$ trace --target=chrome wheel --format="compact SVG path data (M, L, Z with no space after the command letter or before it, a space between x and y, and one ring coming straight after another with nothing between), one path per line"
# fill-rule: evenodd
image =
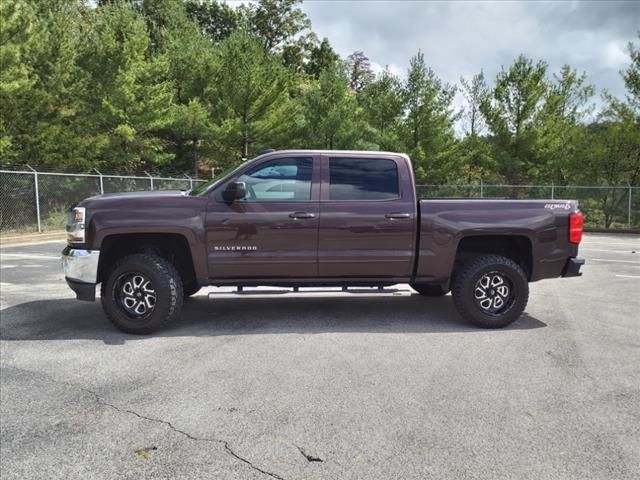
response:
M156 293L150 280L140 273L126 273L119 276L114 284L113 291L116 302L122 311L131 318L136 319L141 319L150 315L154 310L156 303Z
M494 271L485 274L476 282L474 290L474 297L476 305L485 313L491 315L500 315L505 313L513 306L515 297L513 284L508 277L500 272Z

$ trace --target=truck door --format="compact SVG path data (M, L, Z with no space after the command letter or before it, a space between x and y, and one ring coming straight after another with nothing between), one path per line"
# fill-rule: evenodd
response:
M246 197L228 204L223 201L220 194L214 194L208 204L206 227L209 276L215 278L298 278L317 276L317 247L319 216L319 160L309 157L268 158L250 167L228 182L246 182Z
M337 155L322 157L322 171L318 260L320 277L409 277L412 273L416 232L416 217L417 205L414 192L413 177L404 158L366 155L356 156Z

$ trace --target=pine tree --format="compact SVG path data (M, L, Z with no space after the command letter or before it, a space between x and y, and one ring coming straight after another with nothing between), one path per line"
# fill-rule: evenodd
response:
M401 124L404 105L402 97L401 83L398 77L393 74L386 68L375 80L365 85L358 97L359 102L363 110L364 119L372 129L373 137L369 140L382 150L394 151L403 149L398 132Z
M452 104L455 88L443 83L425 63L423 53L419 52L411 59L407 79L403 88L403 98L406 110L402 130L402 134L407 150L412 156L418 181L443 182L449 177L457 177L457 166L455 162L459 160L457 156L453 127L456 117L453 111Z
M289 74L279 58L266 50L260 40L246 33L235 32L221 44L219 68L208 92L216 125L216 136L221 156L217 159L221 167L227 162L247 158L265 145L277 147L286 142L288 134L293 130L297 111L288 94Z
M320 44L315 46L311 49L309 61L305 66L304 69L307 74L317 79L320 75L322 71L333 68L335 67L340 58L338 54L333 49L330 44L328 39L325 37Z
M374 79L374 75L370 65L370 61L368 57L365 56L363 52L358 50L348 56L346 62L346 66L349 77L349 87L356 92L360 92L364 87Z
M79 95L83 103L81 119L86 135L91 135L94 142L98 164L127 171L136 171L160 167L170 161L173 156L165 151L165 142L156 134L168 126L173 97L167 64L163 59L151 56L151 41L144 18L128 3L118 3L101 6L90 14L85 38L78 61L84 76L79 84L85 87Z
M503 69L497 76L492 93L480 107L492 137L493 151L501 172L509 183L515 184L529 180L534 171L529 171L537 161L535 157L538 132L536 125L547 94L548 84L546 80L547 64L541 61L535 63L521 54L507 70Z
M309 148L340 149L367 148L363 143L362 139L367 135L366 124L362 121L355 95L349 88L347 76L342 65L336 65L331 68L322 71L318 81L311 84L303 99L305 120L305 145Z

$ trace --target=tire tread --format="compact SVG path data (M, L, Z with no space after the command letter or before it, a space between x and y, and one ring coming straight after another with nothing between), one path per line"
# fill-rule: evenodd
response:
M111 274L126 263L132 263L143 262L147 267L151 265L159 279L159 283L169 286L168 308L162 315L155 319L150 323L143 327L133 329L119 322L112 313L107 304L110 294L107 290L108 280L102 282L100 291L102 307L109 321L119 329L128 333L141 334L148 334L168 326L177 320L180 314L184 298L183 288L181 278L176 268L169 261L158 255L150 252L127 255L119 259L111 270Z
M455 277L452 290L453 303L457 311L464 319L481 328L502 328L514 322L522 313L526 307L528 300L528 283L526 275L521 266L517 263L509 258L499 255L492 254L479 256L472 259L466 263ZM474 287L466 284L480 271L486 268L495 266L513 270L520 278L524 282L525 288L521 298L517 299L513 308L502 317L489 317L476 310L470 308L468 304L469 300L465 295L468 288Z

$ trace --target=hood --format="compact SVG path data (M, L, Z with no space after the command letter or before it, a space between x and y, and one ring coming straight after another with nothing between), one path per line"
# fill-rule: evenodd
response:
M78 203L77 206L89 207L110 204L135 204L139 202L144 203L158 199L167 199L171 197L178 198L185 197L185 192L180 190L159 190L157 191L139 191L129 192L109 193L90 197Z

